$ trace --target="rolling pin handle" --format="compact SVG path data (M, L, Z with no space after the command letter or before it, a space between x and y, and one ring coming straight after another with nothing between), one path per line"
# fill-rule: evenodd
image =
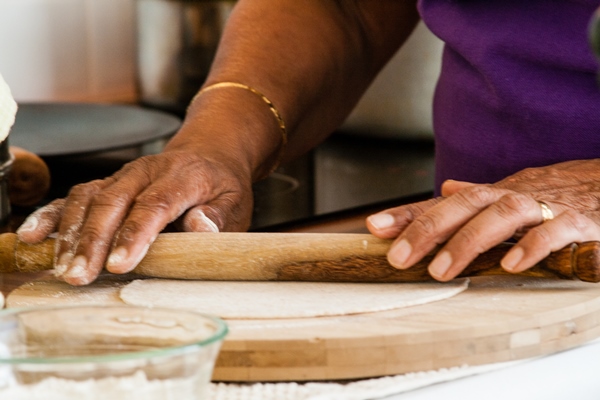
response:
M581 281L597 283L600 282L600 242L596 241L592 241L588 242L584 242L579 244L576 252L575 253L573 263L574 273Z
M16 234L12 233L2 233L0 236L0 273L5 273L18 272L17 267L16 269L15 251L18 238Z

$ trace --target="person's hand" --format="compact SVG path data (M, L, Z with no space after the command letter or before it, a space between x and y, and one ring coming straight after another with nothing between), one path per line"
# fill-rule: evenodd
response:
M466 182L446 181L442 187L442 197L419 203L393 208L371 216L367 220L367 226L374 235L384 238L396 238L388 254L388 260L394 266L401 269L409 268L437 246L442 246L429 266L429 273L437 280L446 281L453 279L473 260L481 253L512 237L519 239L501 261L502 267L507 271L517 273L529 268L552 252L560 249L573 242L600 240L600 160L566 162L546 167L526 169L494 184L475 184ZM548 206L554 218L544 218L541 201Z
M212 157L200 156L198 151L176 150L140 158L125 166L112 177L74 186L66 199L59 199L40 209L30 216L18 231L20 239L29 243L36 243L58 230L56 244L55 275L72 285L84 285L94 280L105 265L108 271L115 273L126 273L133 269L143 257L161 230L171 222L177 220L180 228L186 231L225 231L246 230L250 224L252 209L252 180L247 171L234 161L218 158L214 152L209 153Z

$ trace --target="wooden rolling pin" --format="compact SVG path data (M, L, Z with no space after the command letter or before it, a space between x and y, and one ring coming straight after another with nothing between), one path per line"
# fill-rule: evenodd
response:
M133 273L151 277L207 280L261 280L349 282L410 282L432 280L426 269L434 254L430 255L409 270L399 270L389 265L385 256L392 241L379 239L367 234L268 233L161 233ZM596 282L600 281L600 241L578 244L573 244L549 256L536 266L522 273L529 276L568 279ZM14 233L0 234L0 272L34 272L53 268L54 240L48 239L40 244L30 245L20 242ZM511 245L501 244L479 256L460 276L494 275L507 274L498 263Z

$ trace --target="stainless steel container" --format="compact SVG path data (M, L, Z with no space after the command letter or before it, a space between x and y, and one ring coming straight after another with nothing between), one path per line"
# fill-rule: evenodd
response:
M136 0L137 24L138 99L144 105L169 111L182 115L193 97L206 78L220 39L223 28L229 15L235 4L234 0Z
M12 166L13 158L9 150L9 141L8 136L4 141L0 142L0 232L6 232L8 228L11 211L11 207L8 192L8 175Z

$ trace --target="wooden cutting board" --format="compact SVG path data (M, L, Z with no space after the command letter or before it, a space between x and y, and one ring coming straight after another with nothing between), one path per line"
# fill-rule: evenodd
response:
M214 374L214 380L231 381L287 381L348 379L371 377L465 365L475 365L513 360L552 353L574 347L600 336L600 284L510 276L472 278L469 289L449 299L424 305L383 312L333 317L271 320L227 320L230 332L223 345ZM93 303L97 304L121 304L117 291L130 277L117 279L113 276L103 276L98 282L86 287L73 287L49 278L26 284L12 292L7 301L9 308L24 305Z

